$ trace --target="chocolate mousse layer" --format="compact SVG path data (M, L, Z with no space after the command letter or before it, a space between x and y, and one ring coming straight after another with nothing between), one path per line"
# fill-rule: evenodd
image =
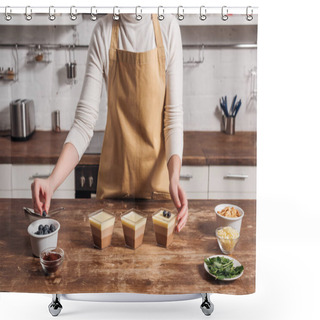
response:
M126 246L131 247L129 248L135 249L142 245L143 240L146 222L147 219L140 213L140 214L133 209L131 209L121 217L121 219Z
M143 243L143 239L144 235L145 225L136 230L131 229L133 228L128 227L125 225L123 225L123 229L125 241L126 245L134 249L138 248Z
M92 225L91 224L92 238L93 236L94 245L101 249L102 249L110 245L111 243L112 236L113 232L113 225L107 228L102 231L94 226Z
M165 227L164 227L154 224L154 228L156 239L157 244L164 247L168 247L173 241L173 236L174 226L168 229Z
M91 228L92 235L93 241L95 246L101 249L102 249L110 245L114 226L115 218L112 214L103 209L93 213L89 216L89 220Z

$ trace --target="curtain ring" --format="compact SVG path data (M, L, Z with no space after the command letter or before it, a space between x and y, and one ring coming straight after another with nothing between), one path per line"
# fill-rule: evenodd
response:
M179 6L177 10L177 17L179 21L182 21L184 18L184 10L183 6Z
M201 6L200 9L200 15L199 17L201 21L205 21L207 17L206 14L207 10L206 10L205 6Z
M95 6L93 6L92 8L91 6L90 14L90 18L92 21L96 21L97 20L97 16L96 16L97 14L97 10ZM95 9L95 13L93 13L93 7Z
M253 19L253 10L251 6L248 6L246 9L246 17L247 21L252 21ZM249 13L249 8L251 8L251 13Z
M228 19L228 10L227 6L222 6L221 11L221 18L223 21L227 21Z
M142 10L141 6L137 6L135 9L136 20L139 21L143 20L142 19ZM138 13L138 8L140 11L139 15Z
M50 6L49 9L49 19L50 21L54 21L56 18L55 14L56 10L55 10L54 6ZM52 12L53 10L53 14Z
M32 10L30 6L26 6L25 11L25 18L28 22L29 21L32 19ZM27 11L31 10L30 11L30 12Z
M70 9L70 18L73 22L74 21L77 19L77 10L75 6L71 6Z
M115 6L114 8L113 6L113 20L118 21L120 18L119 13L120 15L120 11L118 7L119 6ZM116 14L116 8L118 12Z
M164 20L164 11L163 6L159 6L158 9L158 20L160 21ZM162 14L160 14L160 7L162 10Z
M13 17L9 14L10 13L12 12L12 10L8 8L10 8L10 6L6 6L5 9L5 17L6 21L10 21L12 18ZM8 14L8 10L9 12Z

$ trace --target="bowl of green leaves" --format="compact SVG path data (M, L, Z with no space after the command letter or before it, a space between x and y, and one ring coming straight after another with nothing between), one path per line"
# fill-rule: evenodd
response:
M240 262L235 259L228 256L220 255L213 255L204 260L204 267L207 272L213 277L217 279L217 280L228 281L234 280L239 278L243 275L244 267L240 263Z

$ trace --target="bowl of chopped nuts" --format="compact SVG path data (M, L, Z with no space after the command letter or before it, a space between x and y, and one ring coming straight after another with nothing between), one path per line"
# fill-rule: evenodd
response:
M229 226L233 228L239 232L240 234L241 225L244 214L244 211L238 206L230 204L220 204L216 206L214 210L216 214L216 226L219 227L224 227Z
M216 230L216 235L219 246L221 251L225 254L232 254L238 241L240 236L238 231L233 228L229 226L225 227L218 227Z

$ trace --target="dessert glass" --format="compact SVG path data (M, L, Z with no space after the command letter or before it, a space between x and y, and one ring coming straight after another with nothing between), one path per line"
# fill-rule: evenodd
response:
M89 215L89 220L94 244L97 248L102 249L109 246L111 243L115 220L115 218L113 214L104 209L94 212Z
M135 209L131 209L123 214L121 217L121 219L126 246L131 247L129 248L135 249L139 247L143 242L144 233L147 219L142 212Z
M154 214L152 218L153 222L153 225L157 243L160 246L166 247L167 248L173 241L173 236L174 230L176 223L176 214L173 213L166 209L161 208L155 213ZM165 213L170 213L170 215L169 216Z

